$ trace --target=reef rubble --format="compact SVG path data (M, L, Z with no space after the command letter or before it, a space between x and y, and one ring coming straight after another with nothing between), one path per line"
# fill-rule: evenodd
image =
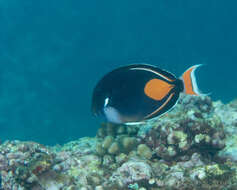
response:
M85 137L68 143L62 146L58 145L52 147L39 144L35 142L6 141L0 145L0 189L3 190L182 190L233 190L237 189L237 101L235 100L228 104L224 104L219 101L213 102L209 97L205 96L198 97L194 96L182 96L180 100L174 109L157 119L133 126L117 125L109 123L103 123L98 130L96 137L91 138Z

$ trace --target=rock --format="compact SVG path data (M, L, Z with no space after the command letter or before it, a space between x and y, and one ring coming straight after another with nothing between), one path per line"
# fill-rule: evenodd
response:
M139 155L144 158L149 159L152 157L152 152L150 148L145 144L141 144L137 147L137 151L138 155Z
M119 149L120 149L118 144L119 143L116 142L112 143L108 150L108 153L113 155L119 153Z
M128 184L138 182L142 180L146 180L148 181L152 176L152 170L150 166L146 163L144 161L136 160L131 160L127 162L126 162L113 173L109 180L114 183L116 183L123 182L121 183L125 185Z

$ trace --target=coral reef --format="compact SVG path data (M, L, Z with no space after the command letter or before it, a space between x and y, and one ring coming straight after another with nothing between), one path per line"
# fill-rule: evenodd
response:
M155 157L161 158L165 160L185 160L189 159L191 155L195 152L207 155L204 156L214 156L217 152L225 147L225 135L223 127L221 120L215 112L210 98L206 97L200 97L194 98L186 96L182 100L181 104L178 105L174 110L158 120L153 124L154 128L150 129L148 133L144 133L140 132L140 136L143 142L151 148Z
M226 136L226 145L225 149L224 149L219 152L219 156L230 159L234 161L237 161L237 135L234 134L237 134L237 100L235 100L226 105L222 103L219 101L214 103L215 105L215 111L220 118L225 127L224 128Z
M7 141L0 145L0 166L1 184L0 189L9 190L130 190L178 190L182 189L189 190L196 190L200 189L207 190L213 189L220 190L224 189L227 190L237 189L237 164L236 160L237 150L237 138L234 134L237 130L237 100L225 105L220 102L213 102L207 97L183 96L178 104L173 110L159 118L133 126L116 125L109 123L103 123L95 138L82 138L76 141L70 142L62 146L47 147L33 142Z

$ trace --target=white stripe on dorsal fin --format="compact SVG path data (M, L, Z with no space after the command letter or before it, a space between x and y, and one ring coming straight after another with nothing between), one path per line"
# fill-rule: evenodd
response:
M165 80L169 81L170 82L174 81L172 80L160 73L148 68L144 68L140 67L142 68L136 67L134 68L129 69L132 70L141 70L151 72L157 75Z

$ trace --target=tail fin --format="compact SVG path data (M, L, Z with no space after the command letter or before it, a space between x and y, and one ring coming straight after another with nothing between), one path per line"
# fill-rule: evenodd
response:
M184 91L186 94L193 95L201 95L203 94L199 91L196 80L194 73L197 68L203 65L199 64L199 65L195 65L191 67L184 72L182 76L182 78L184 85Z

